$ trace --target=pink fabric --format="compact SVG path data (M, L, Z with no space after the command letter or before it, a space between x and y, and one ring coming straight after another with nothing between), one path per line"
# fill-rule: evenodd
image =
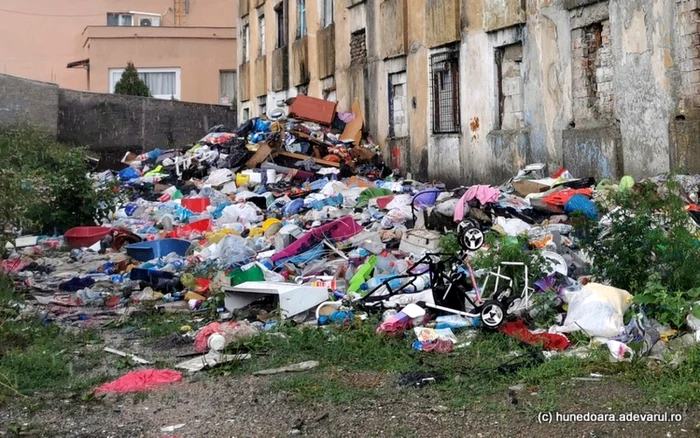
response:
M500 195L500 191L485 185L476 185L469 188L456 205L454 216L454 221L457 222L461 221L464 217L465 203L470 201L476 199L483 205L497 202Z
M119 393L138 392L147 390L177 382L182 381L182 374L176 371L165 369L161 370L155 369L146 369L128 373L125 375L111 382L105 384L95 389L95 393L106 392L115 392Z
M363 231L363 229L350 215L323 225L312 230L290 245L270 258L274 264L279 260L298 255L311 249L326 239L333 241L339 241L347 239Z

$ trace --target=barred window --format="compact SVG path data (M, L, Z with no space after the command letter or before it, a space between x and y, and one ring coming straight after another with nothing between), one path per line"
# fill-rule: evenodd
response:
M433 121L433 133L460 133L459 82L459 52L456 50L448 51L432 55L430 59L431 81L431 101Z

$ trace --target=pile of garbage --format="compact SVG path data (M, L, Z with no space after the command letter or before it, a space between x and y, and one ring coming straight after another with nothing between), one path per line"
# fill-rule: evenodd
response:
M376 314L381 321L376 328L377 336L415 336L414 349L445 354L468 344L469 330L477 328L499 331L554 354L588 355L592 345L573 347L567 334L579 331L609 350L613 360L664 353L671 338L688 345L700 342L700 320L687 308L687 335L647 318L642 308L625 321L633 297L628 291L593 281L588 255L580 248L574 222L588 219L606 226L595 201L610 191L631 190L636 183L627 176L617 185L574 176L564 169L547 176L545 164L529 165L500 187L481 185L452 189L408 179L386 169L376 145L362 131L362 116L356 104L350 113L337 112L334 104L299 95L289 108L289 115L281 108L231 129L219 125L189 148L124 155L123 169L93 174L96 185L115 186L123 204L103 224L77 227L60 236L21 236L9 245L0 269L19 278L41 307L43 320L85 326L129 313L148 302L165 312L191 312L198 315L216 315L216 320L191 334L195 350L206 355L181 366L192 372L239 356L222 354L228 345L257 335L289 320L316 326L363 324ZM518 247L525 261L501 260L486 268L473 268L474 261L499 255L503 241ZM451 237L457 246L446 245Z

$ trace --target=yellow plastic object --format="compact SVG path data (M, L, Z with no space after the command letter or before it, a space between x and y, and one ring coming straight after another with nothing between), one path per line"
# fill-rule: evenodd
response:
M249 183L250 177L246 175L240 173L236 175L236 185L240 187L241 186L246 185Z
M194 300L201 301L205 301L206 299L205 297L201 295L194 292L187 292L185 295L184 299L187 301L194 299Z
M180 329L179 329L181 333L186 333L192 330L192 327L189 325L185 325L181 326Z
M239 236L240 234L234 229L222 229L217 231L206 233L205 236L209 243L219 243L222 239L228 235L232 235Z
M183 285L189 289L194 289L197 285L195 279L193 275L189 273L186 273L182 275L180 280Z
M250 229L249 233L249 237L253 238L261 236L264 234L263 228L258 227Z
M158 165L157 167L150 171L145 174L145 176L153 176L159 174L160 174L163 169L163 167L162 165Z
M272 236L278 232L282 227L282 222L278 219L274 218L270 218L264 221L262 225L262 229L266 237Z

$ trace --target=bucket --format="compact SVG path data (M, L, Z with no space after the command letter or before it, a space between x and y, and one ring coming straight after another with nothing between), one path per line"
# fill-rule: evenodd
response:
M230 279L230 285L234 286L250 281L264 281L264 274L261 268L257 265L253 265L253 266L246 270L239 268L233 270L227 275Z
M275 183L277 175L275 169L267 169L266 172L267 183L270 184Z

